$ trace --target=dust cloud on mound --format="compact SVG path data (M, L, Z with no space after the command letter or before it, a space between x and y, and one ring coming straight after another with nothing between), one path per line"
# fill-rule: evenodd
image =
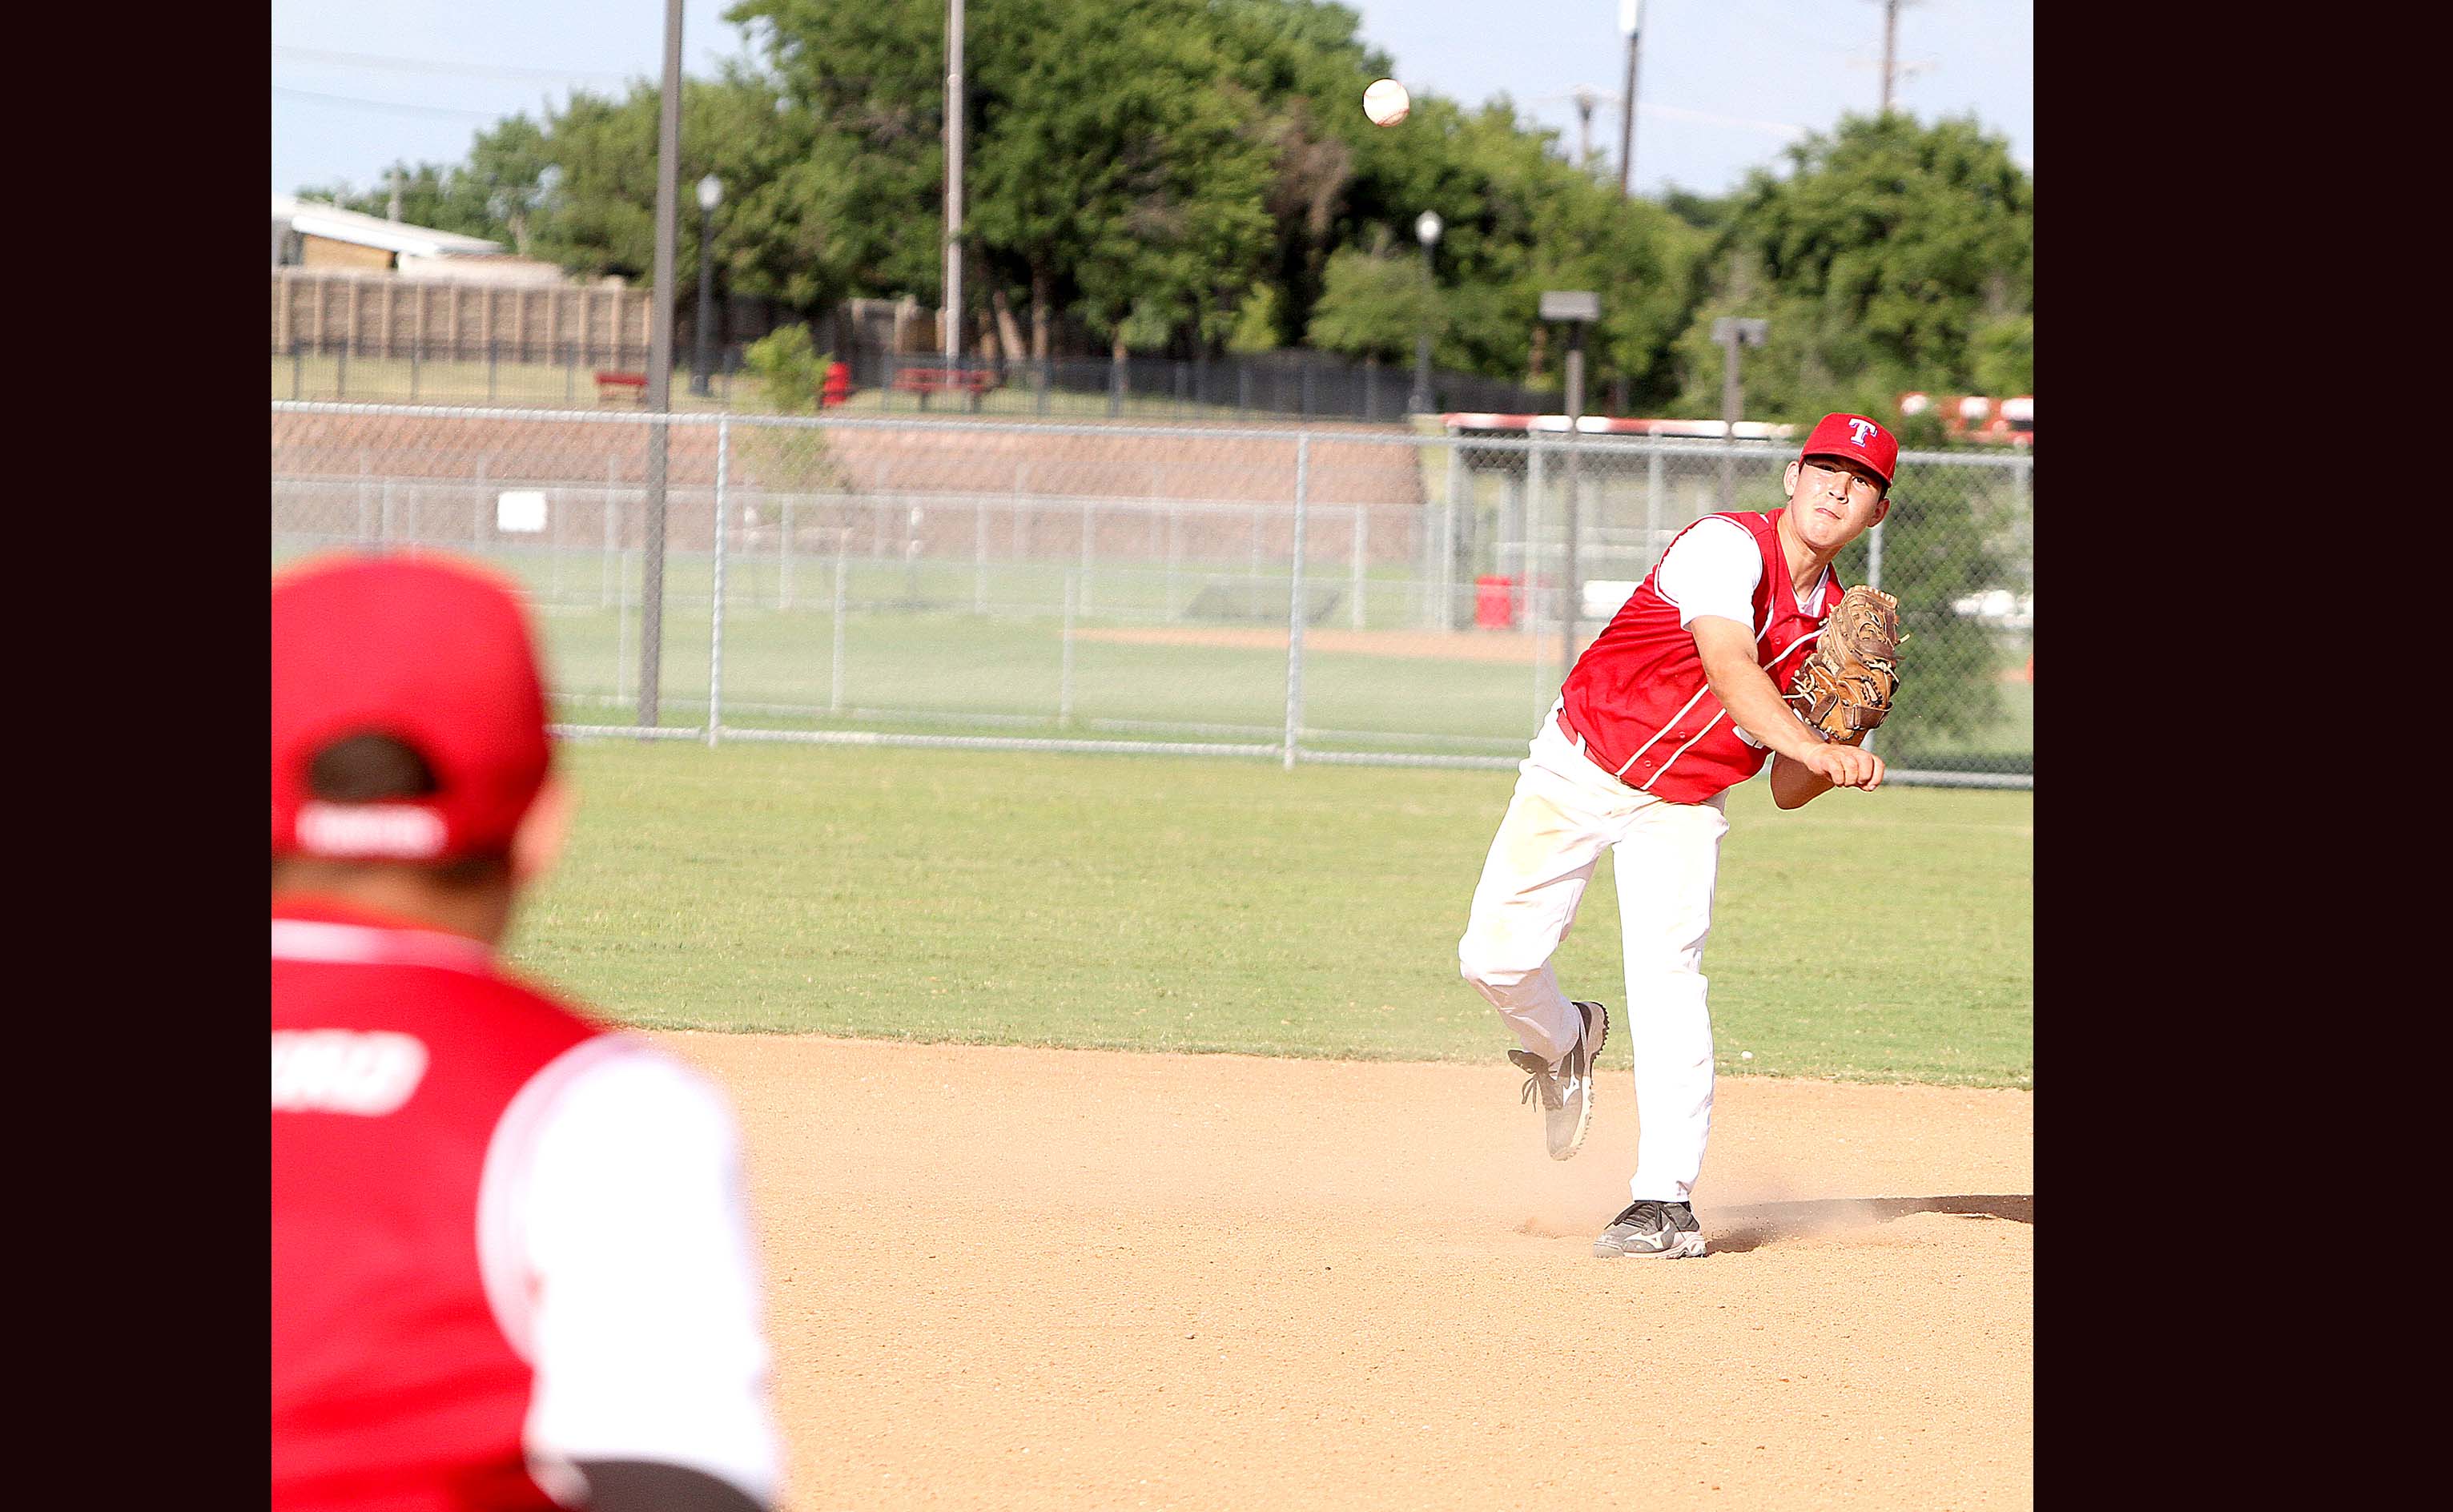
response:
M1604 1073L1591 1138L1577 1160L1550 1162L1510 1066L1306 1062L670 1033L655 1037L723 1082L739 1107L763 1252L793 1508L1127 1508L1657 1506L1665 1496L1706 1496L1726 1506L2008 1507L2032 1502L2032 1093L1724 1078L1697 1210L1714 1252L1695 1261L1592 1258L1589 1242L1625 1202L1636 1131L1630 1077Z

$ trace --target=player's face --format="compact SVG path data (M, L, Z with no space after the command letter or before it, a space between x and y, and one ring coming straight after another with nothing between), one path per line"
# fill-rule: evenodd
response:
M1834 549L1853 540L1882 518L1888 508L1885 486L1877 473L1852 459L1826 455L1803 458L1788 465L1785 481L1794 527L1811 549Z

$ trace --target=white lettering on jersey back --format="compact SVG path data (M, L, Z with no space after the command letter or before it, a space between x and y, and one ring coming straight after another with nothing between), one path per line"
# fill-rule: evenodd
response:
M448 839L446 821L429 809L403 805L343 805L309 800L301 806L295 820L295 832L302 847L318 855L341 857L371 856L420 859L439 855Z
M429 1050L419 1039L398 1032L319 1029L271 1032L271 1110L277 1112L330 1112L380 1118L397 1110L416 1089L429 1064Z

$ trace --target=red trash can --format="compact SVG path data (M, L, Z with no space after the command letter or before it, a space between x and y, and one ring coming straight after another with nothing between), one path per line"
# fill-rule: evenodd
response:
M1475 579L1475 627L1486 629L1508 629L1514 627L1516 620L1515 579L1507 576L1483 575Z

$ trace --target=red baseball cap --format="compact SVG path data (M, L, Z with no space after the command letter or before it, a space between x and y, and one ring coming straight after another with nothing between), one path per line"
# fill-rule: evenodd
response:
M276 575L271 593L271 846L272 854L433 861L503 854L550 767L545 700L527 616L509 586L474 566L430 557L326 558ZM319 801L308 793L309 766L318 752L340 738L368 733L390 735L417 750L435 777L437 791L422 799L352 804Z
M1899 448L1897 437L1875 420L1860 415L1833 412L1823 417L1814 428L1802 449L1801 456L1834 455L1857 461L1877 472L1887 487L1893 480Z

